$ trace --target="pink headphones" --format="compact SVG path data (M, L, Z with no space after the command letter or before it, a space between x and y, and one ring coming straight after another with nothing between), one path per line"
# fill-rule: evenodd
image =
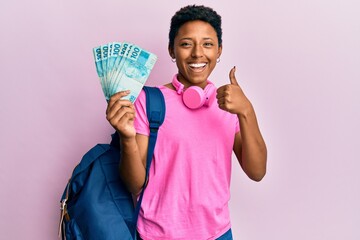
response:
M193 109L197 109L203 107L201 106L205 106L207 107L211 105L215 97L216 88L213 83L211 83L208 79L208 83L204 90L201 88L197 86L192 86L184 90L184 85L178 81L177 76L176 74L173 78L172 83L176 90L178 95L182 94L182 98L183 102L188 108Z

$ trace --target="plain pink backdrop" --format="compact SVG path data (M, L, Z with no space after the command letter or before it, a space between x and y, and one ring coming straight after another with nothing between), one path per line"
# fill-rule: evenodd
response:
M234 160L230 207L235 239L258 240L263 239L290 240L353 240L360 239L360 212L359 139L360 105L360 3L354 0L319 0L227 1L167 1L163 0L143 1L48 0L20 1L16 0L0 2L0 72L2 76L0 83L0 239L33 239L42 240L57 239L60 197L73 168L88 149L98 142L108 142L112 130L105 118L106 105L93 62L92 47L112 41L128 41L133 42L157 54L159 59L148 81L148 85L157 85L169 82L176 69L167 52L167 37L170 18L179 7L192 3L201 3L213 7L223 16L224 48L221 60L210 79L218 86L229 83L228 72L232 66L237 65L236 77L256 109L258 120L268 147L268 173L262 182L256 183L248 179Z

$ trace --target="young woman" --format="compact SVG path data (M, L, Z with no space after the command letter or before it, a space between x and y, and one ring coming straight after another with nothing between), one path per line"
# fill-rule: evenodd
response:
M235 67L230 70L228 84L217 89L208 79L221 55L222 49L222 39L221 18L212 8L192 5L181 9L172 17L169 35L169 53L179 70L170 83L159 87L165 97L166 109L165 120L159 131L148 183L143 200L137 226L141 239L232 239L228 202L230 197L229 189L231 174L231 156L234 152L244 172L253 180L260 181L265 174L267 153L266 146L259 129L252 104L244 94L235 77ZM124 91L116 94L110 99L107 110L107 119L120 135L122 152L120 175L135 196L141 191L145 178L145 169L149 130L146 114L145 92L140 94L134 105L129 101L121 99L130 92Z

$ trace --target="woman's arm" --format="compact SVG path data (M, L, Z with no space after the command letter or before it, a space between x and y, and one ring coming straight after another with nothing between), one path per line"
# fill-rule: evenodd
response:
M240 132L235 135L235 139L233 149L240 164L245 173L254 181L260 181L266 173L267 152L266 145L261 134L257 121L254 109L251 103L244 94L235 77L235 66L230 72L229 76L230 80L230 84L220 87L217 91L217 96L219 108L234 114L237 114L239 120Z
M106 118L116 130L120 138L121 157L119 167L119 172L122 179L130 192L136 195L141 191L145 180L145 174L146 156L148 144L148 137L146 136L137 134L134 126L135 112L134 106L130 101L121 99L123 97L130 93L127 91L123 91L113 95L109 101L106 113Z
M121 151L121 158L119 166L119 171L121 179L122 179L131 193L136 196L141 192L143 185L145 181L146 167L146 162L148 142L148 136L137 134L135 138L129 139L120 139Z
M238 160L242 168L249 178L255 181L259 181L265 176L266 172L267 151L266 146L260 131L258 125L255 113L252 107L246 114L238 114L239 123L241 127L240 132L235 135L235 140L233 149Z

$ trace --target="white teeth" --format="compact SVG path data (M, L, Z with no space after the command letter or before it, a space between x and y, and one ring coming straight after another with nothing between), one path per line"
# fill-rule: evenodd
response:
M200 68L205 66L207 64L205 63L193 63L188 65L191 67L196 68Z

